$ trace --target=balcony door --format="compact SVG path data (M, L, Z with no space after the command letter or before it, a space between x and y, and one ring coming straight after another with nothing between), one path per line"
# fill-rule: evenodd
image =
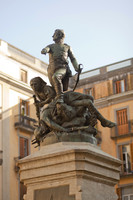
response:
M128 122L127 113L127 109L121 109L123 110L118 110L117 113L117 120L118 134L120 135L127 134L129 130Z
M25 114L27 116L29 113L29 108L28 101L20 99L20 114L24 116Z
M25 100L20 99L20 121L23 123L28 125L29 123L28 119L27 121L25 117L26 116L30 115L29 114L29 102Z

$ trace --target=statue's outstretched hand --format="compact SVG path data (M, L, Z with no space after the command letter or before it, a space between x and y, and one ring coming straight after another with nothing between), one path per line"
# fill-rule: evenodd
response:
M41 54L45 54L46 55L47 54L47 50L44 48L43 50L42 48Z

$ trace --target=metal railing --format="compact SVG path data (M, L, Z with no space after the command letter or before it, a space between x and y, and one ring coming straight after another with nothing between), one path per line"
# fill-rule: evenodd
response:
M128 121L126 124L120 125L116 125L115 127L111 128L111 137L112 139L118 137L124 137L128 135L133 134L133 120Z
M133 169L132 171L131 166L127 167L123 161L121 168L121 170L120 175L123 176L129 175L133 175Z
M28 116L19 114L20 115L15 115L15 125L14 123L15 128L19 128L30 132L33 132L35 128L34 129L34 125L37 121L34 119Z

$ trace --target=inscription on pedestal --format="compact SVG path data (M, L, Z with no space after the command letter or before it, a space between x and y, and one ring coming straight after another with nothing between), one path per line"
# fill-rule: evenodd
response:
M69 200L75 200L75 195L69 195L69 185L65 186L62 186L56 187L45 189L35 190L34 193L34 200L45 200L43 199L48 200L64 200L62 199Z

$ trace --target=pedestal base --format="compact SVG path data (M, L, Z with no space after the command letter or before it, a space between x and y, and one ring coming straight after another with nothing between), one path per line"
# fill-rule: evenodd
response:
M26 200L63 200L61 199L70 200L117 200L117 196L115 193L114 185L118 182L119 178L119 169L121 162L117 159L107 154L102 151L96 146L89 143L73 142L64 142L62 143L57 143L42 147L39 151L19 161L20 173L20 178L24 183L27 187L27 193L24 198Z
M78 131L74 131L69 133L65 132L60 132L54 133L56 132L51 132L48 134L47 135L43 142L40 143L41 146L45 146L51 144L62 142L82 142L80 143L85 142L90 143L96 145L97 145L97 139L92 135L94 134L89 133L89 134L84 131L80 131L80 130Z

